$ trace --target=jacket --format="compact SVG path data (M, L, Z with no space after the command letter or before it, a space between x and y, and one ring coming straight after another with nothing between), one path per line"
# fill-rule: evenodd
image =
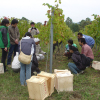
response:
M69 51L69 45L68 44L65 46L67 52L68 49ZM77 48L77 45L75 44L73 44L71 45Z
M35 53L35 49L36 49L34 40L28 36L24 37L23 36L22 40L21 40L18 45L19 45L19 52L20 50L20 43L21 42L21 50L24 54L29 55L33 55Z
M80 51L75 51L72 55L72 59L75 64L78 68L78 69L83 70L85 70L86 66L83 65L82 62L81 56L79 52Z
M95 44L95 40L91 37L83 34L83 36L85 39L86 43L90 46Z
M43 51L42 51L39 43L37 46L36 44L36 55L43 54L47 53Z
M13 45L15 45L15 40L18 39L19 40L20 35L19 30L17 26L15 27L14 28L11 24L8 28L9 33L10 37L10 43Z
M8 31L8 27L4 26L0 26L0 48L10 47L10 39Z

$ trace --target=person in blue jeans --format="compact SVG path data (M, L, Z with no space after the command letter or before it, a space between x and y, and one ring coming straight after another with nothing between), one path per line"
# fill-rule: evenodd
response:
M33 55L34 54L36 50L34 49L36 49L35 46L36 48L34 40L31 38L32 36L30 32L27 32L25 35L19 43L18 46L19 44L19 49L20 49L20 42L21 42L21 51L26 55ZM31 64L24 64L20 62L21 66L20 73L20 81L22 86L27 85L26 82L26 80L30 78L31 76L31 70L32 62L29 63ZM33 58L33 57L32 56L32 58ZM19 51L20 51L20 50L19 50Z
M8 30L10 38L10 47L8 55L7 62L8 67L11 67L11 58L14 50L14 57L16 54L17 51L18 53L18 44L19 38L20 36L18 26L17 28L18 20L17 19L13 19L10 26L9 25Z
M83 65L82 62L81 56L77 48L73 46L70 46L69 50L70 48L70 53L72 53L72 59L74 63L68 63L68 66L71 71L73 74L77 74L84 71L82 70L85 70L86 66Z

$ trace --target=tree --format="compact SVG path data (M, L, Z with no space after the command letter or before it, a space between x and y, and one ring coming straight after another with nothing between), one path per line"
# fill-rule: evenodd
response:
M70 27L73 32L78 32L79 30L79 25L77 23L73 23Z
M65 22L66 22L66 25L68 25L69 28L72 24L73 23L71 18L69 17L68 16Z
M29 21L27 18L23 17L19 20L26 20L28 23Z

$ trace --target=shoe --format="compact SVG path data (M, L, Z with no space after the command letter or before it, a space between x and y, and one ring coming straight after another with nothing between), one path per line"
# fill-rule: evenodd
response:
M85 71L81 71L80 73L79 71L79 74L83 74L84 72Z
M11 65L7 65L7 66L11 68Z
M7 69L3 71L5 72L9 71L7 70Z

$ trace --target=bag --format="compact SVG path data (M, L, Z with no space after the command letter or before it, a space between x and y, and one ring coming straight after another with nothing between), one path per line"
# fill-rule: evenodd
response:
M4 72L4 68L3 63L0 63L0 74L3 74Z
M88 59L89 58L84 55L84 54L80 54L83 66L84 65L85 66L89 66L90 64L90 60Z
M21 63L26 64L30 64L32 55L28 55L24 54L21 50L21 40L20 43L20 53L18 58Z
M18 59L18 52L16 52L16 55L13 60L12 64L12 68L14 71L20 69L20 63Z

